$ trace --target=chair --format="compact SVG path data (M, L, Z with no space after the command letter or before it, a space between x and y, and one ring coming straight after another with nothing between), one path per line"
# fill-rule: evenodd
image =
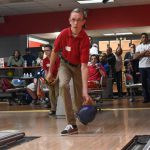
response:
M102 96L102 92L104 91L104 87L108 86L106 85L107 81L107 77L102 76L100 82L98 81L88 81L88 92L89 94L93 99L96 103L96 105L99 111L101 108L101 104L103 103Z
M129 73L124 73L125 77L125 84L127 89L129 89L130 98L129 101L133 102L135 99L134 94L134 90L135 88L139 88L142 87L142 83L134 83L133 78L133 76Z

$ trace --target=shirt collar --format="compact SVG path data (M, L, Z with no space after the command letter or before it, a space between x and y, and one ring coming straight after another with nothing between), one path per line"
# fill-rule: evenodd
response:
M84 30L82 29L77 37L78 38L82 38L84 33ZM68 33L71 38L72 36L72 32L70 27L68 30Z

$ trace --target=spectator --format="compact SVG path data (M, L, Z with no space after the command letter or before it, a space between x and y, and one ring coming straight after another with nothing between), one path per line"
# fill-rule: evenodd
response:
M8 62L8 64L7 65L11 67L13 66L18 67L23 66L24 62L24 60L22 56L21 55L20 51L18 50L14 50L13 55L9 57Z
M115 76L116 81L117 85L118 95L120 97L122 97L122 55L121 57L122 53L122 48L119 46L118 46L115 53L116 60L115 71L116 69Z
M110 67L107 61L107 54L105 53L101 53L103 54L100 54L99 58L99 62L104 68L107 74L108 77L110 72Z
M130 44L130 51L125 54L124 61L125 71L129 73L133 76L134 83L138 83L139 78L137 77L136 73L139 72L138 63L139 65L139 59L134 59L135 52L136 48L135 44Z
M92 43L92 47L90 49L90 55L98 55L98 46L95 42L93 45Z
M44 51L42 50L38 52L38 58L36 60L36 65L39 66L43 66L43 59Z
M26 62L27 60L27 66L32 66L33 60L35 64L35 60L36 60L34 56L32 55L30 50L28 49L25 50L26 53L23 57Z
M98 56L96 55L91 55L90 58L90 62L88 66L88 88L93 88L100 87L100 84L101 76L105 76L104 77L106 76L106 72L104 68L101 64L98 64ZM92 86L94 87L91 87Z
M148 34L146 33L142 33L141 36L141 44L137 46L135 56L134 58L137 59L139 59L139 68L141 75L142 84L143 92L144 99L143 103L145 103L150 102L150 94L149 90L150 80L150 44L148 40Z
M110 71L112 75L113 80L115 77L114 76L116 69L115 71L116 58L114 54L112 52L112 48L110 47L108 47L106 51L107 57L107 61L110 67Z

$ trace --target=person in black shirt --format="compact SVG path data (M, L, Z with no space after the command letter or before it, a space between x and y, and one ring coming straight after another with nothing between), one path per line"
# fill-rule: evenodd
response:
M28 49L26 49L26 53L23 57L24 60L27 61L27 66L32 66L33 60L35 64L36 58L30 53L32 52Z
M110 66L110 70L112 74L112 78L114 78L115 70L116 59L114 54L112 52L112 48L111 47L107 47L106 53L107 55L107 61Z

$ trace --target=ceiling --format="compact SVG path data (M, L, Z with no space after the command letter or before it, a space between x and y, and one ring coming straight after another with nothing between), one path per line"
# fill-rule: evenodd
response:
M91 9L97 8L116 7L124 6L139 5L143 5L150 4L150 0L114 0L114 3L110 3L102 4L104 3L98 4L93 4L79 5L81 4L77 3L77 0L0 0L0 16L8 16L13 15L30 14L36 13L51 12L62 11L71 10L77 7ZM102 33L107 33L126 32L133 32L134 34L138 34L142 32L145 32L150 33L150 27L143 27L137 28L116 29L106 30L101 30L87 31L90 36L95 36L93 37L101 36L104 34ZM45 33L43 34L34 35L32 36L37 36L43 38L49 39L53 39L57 37L51 33Z
M115 7L125 6L136 5L150 4L150 0L114 0L114 3L98 4L93 4L79 5L81 4L77 3L77 0L0 0L0 16L18 15L23 14L39 13L46 12L51 12L60 11L71 10L74 8L78 7L90 9L96 8Z

